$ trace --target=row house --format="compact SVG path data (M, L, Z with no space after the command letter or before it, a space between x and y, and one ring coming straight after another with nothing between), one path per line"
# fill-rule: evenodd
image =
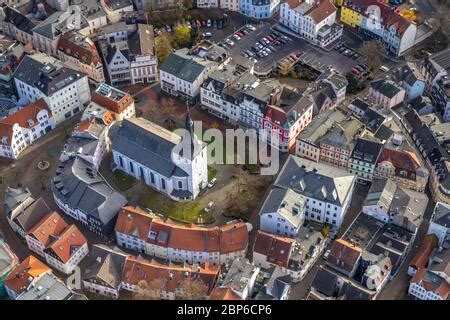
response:
M287 27L306 40L321 47L325 47L327 46L341 37L343 33L343 27L336 23L336 16L337 10L332 1L333 0L312 0L298 1L293 0L282 2L280 6L280 23Z
M368 95L371 101L384 107L385 108L391 108L399 104L405 100L405 89L404 89L394 82L389 80L380 79L380 80L371 81Z
M145 24L127 24L123 22L119 22L101 29L96 35L100 40L99 44L103 54L110 80L112 85L118 85L143 84L155 81L158 77L158 63L155 48L153 27Z
M32 255L30 255L17 266L4 280L4 285L7 293L10 300L16 300L18 296L25 292L27 288L33 285L40 279L45 275L52 275L52 270L45 264Z
M446 249L450 249L450 205L439 202L437 202L433 211L430 222L427 234L435 234L438 240L438 245Z
M99 84L105 81L103 70L103 65L94 43L90 39L77 32L71 31L61 36L58 45L58 58L67 65L84 73L89 77L89 80L96 84Z
M420 192L424 191L428 181L429 173L428 171L424 166L420 164L419 160L415 154L409 151L397 150L384 146L377 161L374 173L374 178L388 178L396 182L401 187L406 188Z
M26 241L29 249L32 251L45 258L47 264L61 272L67 274L71 274L82 260L88 253L88 247L87 240L75 225L68 225L57 212L49 212L46 216L36 223L26 236Z
M33 44L33 30L36 26L36 22L34 22L16 9L9 6L0 6L0 28L3 32L6 35L13 39L18 41L24 45Z
M158 299L162 300L189 299L204 299L208 297L215 286L218 280L220 273L220 266L213 266L206 263L201 265L193 266L164 265L154 261L150 261L133 257L128 257L125 262L122 278L121 288L133 293L136 299Z
M422 96L425 92L426 82L418 67L412 62L407 62L407 64L399 69L394 73L394 77L399 84L405 89L405 102L411 103L415 99Z
M116 299L119 299L119 293L122 287L122 276L126 261L129 255L116 248L112 249L102 244L96 244L91 247L89 255L89 259L82 275L83 288L88 291L95 294Z
M279 11L280 4L280 0L240 0L240 13L247 16L258 20L263 19L268 19L272 17L276 13Z
M332 230L336 230L340 227L351 201L356 180L355 176L350 174L343 170L314 162L291 155L289 157L280 171L274 184L274 188L278 188L285 189L289 188L304 198L304 219L313 221L331 226Z
M57 167L55 176L51 179L51 188L55 202L60 209L66 214L79 221L91 231L96 234L104 237L110 234L114 227L117 215L122 207L127 204L127 199L108 184L92 164L78 155L64 162L60 162Z
M362 34L378 40L382 41L387 50L398 56L403 54L412 47L427 37L418 37L417 26L415 22L410 21L401 15L398 10L393 10L389 5L378 0L345 0L341 7L341 12L340 21L344 24L352 28L356 31Z
M250 299L256 291L256 283L258 278L260 274L260 267L257 266L244 257L240 257L235 259L228 265L228 264L223 267L218 284L217 283L217 288L228 288L242 300Z
M448 61L448 57L450 53L450 49L446 49L431 56L425 59L420 68L420 72L424 77L426 81L426 86L425 91L430 98L432 102L437 108L439 112L443 115L444 121L449 122L450 120L450 88L449 83L450 64Z
M240 11L240 0L219 0L220 4L220 8L231 11L238 12Z
M276 266L280 267L283 273L291 276L293 282L299 282L304 278L314 264L325 248L327 242L324 236L318 231L311 227L303 226L300 230L297 236L293 238L285 237L259 230L256 236L253 249L253 263L261 268L266 269Z
M11 96L15 94L14 82L13 75L16 68L19 64L25 55L27 50L20 42L4 39L0 40L0 41L0 89L2 92L2 96Z
M193 48L191 49L184 48L171 53L167 58L160 66L160 73L161 89L165 92L173 96L179 97L184 100L190 102L195 102L200 94L200 90L204 82L216 69L221 68L228 62L228 55L224 49L208 41L204 40Z
M1 143L0 156L13 159L17 159L22 152L50 131L55 128L56 124L52 113L43 98L38 100L25 106L14 113L0 120L0 131Z
M197 263L209 263L213 265L218 265L228 263L239 257L245 256L247 250L249 226L242 222L232 222L223 226L210 228L195 226L185 226L174 223L169 220L165 221L153 214L130 207L122 208L117 220L115 231L117 242L122 247L152 256L175 262L192 264Z
M130 118L134 118L136 114L135 106L135 102L131 95L123 91L105 83L101 83L92 94L92 99L90 104L85 109L84 115L90 114L94 116L98 116L98 114L102 113L102 109L106 109L108 111L115 121L119 121Z
M450 204L450 176L449 174L450 164L448 152L437 138L436 134L431 130L429 126L422 121L417 113L414 109L411 109L402 116L400 118L405 128L410 135L417 147L419 151L425 160L425 167L429 173L429 181L428 185L433 196L434 201Z
M44 54L35 54L30 56L26 56L17 68L14 74L14 78L15 84L19 97L25 101L35 102L42 98L45 102L50 110L56 124L58 124L83 110L84 106L88 104L91 99L90 91L87 76L79 71L66 67L56 60Z
M350 156L349 166L348 168L349 172L356 175L358 182L364 183L372 181L377 161L383 148L383 144L378 142L358 137L356 140L354 147Z

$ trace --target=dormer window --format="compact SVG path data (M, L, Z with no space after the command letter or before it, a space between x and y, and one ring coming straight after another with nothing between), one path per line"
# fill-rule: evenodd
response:
M7 145L8 143L8 137L4 136L2 138L2 143L3 145Z

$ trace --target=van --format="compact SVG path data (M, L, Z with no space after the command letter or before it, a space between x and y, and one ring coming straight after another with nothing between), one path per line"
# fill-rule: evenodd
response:
M389 72L390 69L387 67L383 65L383 66L380 67L380 71L381 70L384 72Z

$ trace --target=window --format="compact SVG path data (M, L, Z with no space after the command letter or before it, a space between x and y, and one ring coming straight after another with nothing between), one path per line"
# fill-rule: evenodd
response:
M181 189L182 189L182 182L180 181L178 181L178 188Z
M166 190L164 189L166 189L166 184L164 179L162 177L161 179L161 183L162 189Z
M153 183L154 185L155 181L154 175L151 171L150 175L151 183Z

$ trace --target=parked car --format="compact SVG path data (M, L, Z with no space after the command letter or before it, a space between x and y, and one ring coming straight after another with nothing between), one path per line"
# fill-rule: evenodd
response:
M245 29L241 29L239 32L243 33L244 35L248 35L249 33L249 31Z
M212 36L211 32L205 32L207 33L203 33L203 37L206 38L208 38Z
M242 39L237 35L235 33L232 37L236 40L238 41Z
M297 61L298 59L298 57L294 54L292 53L288 56L293 57L291 58L295 60L293 61Z
M210 201L204 209L204 211L208 213L210 211L214 208L215 204L213 201Z
M351 70L351 72L359 77L362 75L360 71L355 67L354 66Z
M272 51L276 51L276 48L272 45L268 45L267 47Z
M218 29L222 29L223 27L223 21L221 20L218 21L218 26L217 27Z
M212 22L209 18L207 21L207 27L211 27L212 26Z
M213 20L213 28L216 29L217 29L218 24L217 21L218 20Z
M257 30L256 29L253 25L247 24L249 25L246 25L247 28L253 31Z
M326 251L323 255L323 259L326 260L327 260L331 252L331 250L330 249L326 250Z
M282 38L279 39L279 40L282 44L286 44L287 42L288 41Z
M202 27L206 27L207 23L205 20L201 20L201 23Z
M361 56L356 52L354 52L353 56L352 54L352 59L356 60L357 59Z
M271 42L275 41L274 40L270 35L268 36L267 36L264 38Z
M165 28L167 32L172 32L172 30L170 26L171 25L166 25Z
M208 184L208 188L212 188L217 182L217 178L213 178Z
M228 39L226 39L226 43L231 46L235 45L234 44L234 42L232 40Z

